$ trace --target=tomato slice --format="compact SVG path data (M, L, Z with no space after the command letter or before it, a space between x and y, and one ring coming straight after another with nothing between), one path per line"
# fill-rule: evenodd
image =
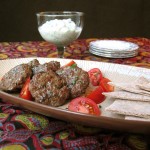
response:
M72 60L71 61L63 66L62 67L74 66L78 65Z
M27 79L20 93L19 97L20 97L27 100L32 100L32 96L29 90L30 77L28 78Z
M89 114L95 115L99 116L101 114L100 110L98 106L95 102L88 98L84 97L79 97L74 99L69 103L68 110L69 110L71 111L84 113Z
M107 83L112 81L107 78L105 78L103 77L100 83L100 84L104 90L104 92L110 92L114 91L114 86L113 86Z
M87 94L87 98L89 98L95 102L97 104L98 104L104 101L105 100L105 96L102 94L104 91L102 87L100 86L97 87L97 88L88 95Z
M91 84L94 86L98 86L100 84L100 80L101 80L103 76L101 71L99 70L101 69L95 68L92 69L88 71L88 72Z

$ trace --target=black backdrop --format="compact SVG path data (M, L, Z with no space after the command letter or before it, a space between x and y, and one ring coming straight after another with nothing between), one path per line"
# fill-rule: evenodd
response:
M150 37L150 0L0 0L0 42L5 41L21 41L40 40L44 40L40 36L38 32L37 27L36 12L43 11L81 11L85 13L85 23L82 34L81 34L80 38L95 38L126 37Z

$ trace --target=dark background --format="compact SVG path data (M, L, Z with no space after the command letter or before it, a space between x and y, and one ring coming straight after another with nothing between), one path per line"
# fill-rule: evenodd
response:
M82 32L80 38L108 38L115 37L113 38L124 37L145 37L150 38L150 0L0 0L0 42L11 41L22 41L39 40L43 40L39 34L37 28L36 13L42 11L81 11L85 13L85 24Z

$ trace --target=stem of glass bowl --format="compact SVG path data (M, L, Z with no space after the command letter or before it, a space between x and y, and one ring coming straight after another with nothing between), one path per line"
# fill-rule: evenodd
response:
M63 48L63 46L61 47L57 47L57 57L60 58L64 58L65 45Z

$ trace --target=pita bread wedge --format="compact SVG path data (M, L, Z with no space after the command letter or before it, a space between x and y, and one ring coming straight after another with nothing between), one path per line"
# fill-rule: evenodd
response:
M150 118L150 102L141 102L137 101L121 100L123 99L119 100L120 99L116 100L109 106L104 110L109 111L110 111L114 113L125 115L138 116L136 117Z
M116 87L116 88L130 92L136 93L138 94L142 94L150 96L150 90L149 86L147 89L149 89L149 90L145 90L145 88L141 88L141 86L146 86L144 85L150 84L150 80L149 80L146 78L142 76L140 77L136 80L132 82L126 83L116 83L112 82L108 83L110 84Z
M139 117L131 116L125 116L125 120L131 120L144 121L150 122L150 119L143 118Z
M150 92L150 80L149 80L144 77L140 77L136 82L137 82L137 87L138 85L140 89L145 90Z
M149 101L150 103L150 96L149 96L138 94L133 93L125 91L115 91L113 92L103 92L103 96L104 94L105 96L119 99L136 100L134 101Z
M147 91L140 89L140 88L136 82L130 83L118 83L110 82L109 84L114 86L119 89L130 92L134 93L141 94L145 95L150 96L150 92L148 91Z
M142 84L137 85L143 90L145 90L150 92L150 83L144 85Z
M150 83L150 80L142 76L138 78L135 82L135 83L140 84L144 84L142 85Z

